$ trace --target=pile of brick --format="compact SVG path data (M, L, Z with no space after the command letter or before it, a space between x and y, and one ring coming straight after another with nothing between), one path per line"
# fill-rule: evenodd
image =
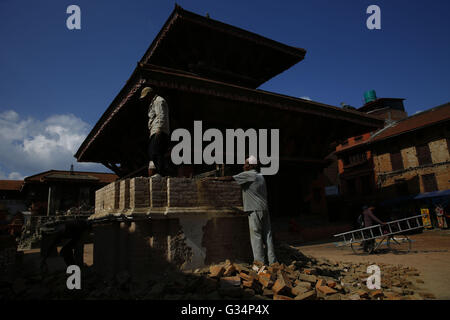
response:
M232 263L228 261L222 264L211 266L207 277L218 280L219 294L232 297L238 294L238 289L242 289L249 295L261 299L286 300L421 300L434 298L431 294L421 291L415 284L424 282L417 278L419 274L416 270L408 267L379 265L383 272L381 288L377 290L367 289L366 280L369 275L366 271L369 264L336 263L326 260L316 260L306 264L294 260L290 265L276 263L266 267L256 261L252 266Z
M110 279L103 279L90 268L84 268L82 272L82 290L68 290L66 286L67 275L65 273L53 274L42 277L36 276L25 279L18 279L0 289L0 295L7 299L154 299L177 300L221 300L246 299L265 300L269 299L280 300L413 300L434 299L435 297L419 288L423 282L418 271L412 268L398 265L377 264L381 270L381 290L371 290L366 287L367 267L373 263L361 263L337 262L305 256L295 249L288 246L277 247L278 258L280 262L267 266L257 262L250 264L227 261L187 273L174 270L166 270L162 273L154 273L156 278L146 281L133 281L127 273L123 272Z

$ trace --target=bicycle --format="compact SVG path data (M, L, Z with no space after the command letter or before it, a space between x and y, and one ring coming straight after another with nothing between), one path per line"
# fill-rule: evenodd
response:
M412 246L412 242L406 235L402 234L391 234L385 236L381 238L374 239L361 241L350 242L350 245L354 253L360 255L371 254L375 253L385 242L385 244L389 250L396 254L402 254L409 253Z
M412 245L412 240L409 239L406 233L414 230L421 229L428 225L423 223L424 215L420 215L414 216L387 222L381 225L376 225L362 228L334 235L334 237L341 238L342 241L336 243L337 248L338 247L350 245L354 254L368 254L373 253L377 250L385 243L389 250L395 253L409 253Z

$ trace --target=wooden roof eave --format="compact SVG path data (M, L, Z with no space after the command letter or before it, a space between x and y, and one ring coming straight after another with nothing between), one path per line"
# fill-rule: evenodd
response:
M304 57L306 53L306 49L300 48L292 47L249 31L209 18L204 17L189 11L185 10L180 6L176 4L174 9L169 17L139 62L144 63L148 63L155 51L166 36L171 27L179 19L184 19L190 22L207 26L212 29L227 33L254 43L260 44L296 57L301 61Z
M95 140L119 111L125 106L142 86L153 86L162 88L212 96L237 101L262 105L291 112L296 112L340 120L368 127L367 131L382 127L385 122L377 117L368 115L352 110L346 110L329 105L261 90L248 88L199 77L193 74L159 66L139 64L125 85L93 128L76 153L75 156L79 162L88 161L83 156Z
M119 93L114 99L95 125L78 149L74 156L78 162L83 162L83 155L93 142L99 135L116 114L143 85L145 81L138 78L138 68L136 68L124 86Z
M141 74L141 78L145 79L147 85L161 87L183 91L208 95L233 100L264 105L288 111L304 113L348 121L373 128L379 128L384 126L384 120L377 117L369 115L353 110L347 110L317 102L257 89L249 88L204 78L191 74L172 69L151 65L140 64Z

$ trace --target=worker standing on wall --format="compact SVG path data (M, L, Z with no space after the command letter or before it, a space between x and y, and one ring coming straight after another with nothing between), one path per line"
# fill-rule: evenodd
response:
M140 99L149 104L148 113L148 124L150 139L148 148L149 162L148 172L150 177L155 175L166 176L167 170L167 165L164 160L165 154L168 150L169 138L169 108L166 100L156 93L155 89L150 87L144 87L141 92Z
M242 173L229 177L225 177L213 178L216 180L234 180L241 185L243 198L244 211L248 214L250 237L254 260L267 264L271 264L276 262L276 258L273 244L271 226L268 207L266 182L262 174L257 171L258 167L257 160L254 156L250 156L245 162ZM267 251L267 256L264 249L265 244Z

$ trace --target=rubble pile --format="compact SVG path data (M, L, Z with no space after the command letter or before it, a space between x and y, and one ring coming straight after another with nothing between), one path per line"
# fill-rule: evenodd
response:
M152 299L179 300L220 300L224 299L289 300L415 300L434 299L434 296L418 288L418 284L423 283L417 270L407 267L382 264L378 264L381 270L381 290L369 290L366 285L368 263L333 262L326 259L318 259L304 255L294 248L284 245L276 248L280 262L267 266L257 262L250 264L227 261L187 273L166 270L151 280L134 283L127 272L123 272L111 279L101 279L92 269L87 267L82 270L82 290L67 290L66 283L68 275L62 273L43 276L36 276L25 279L16 279L12 284L0 286L0 297L8 299Z

